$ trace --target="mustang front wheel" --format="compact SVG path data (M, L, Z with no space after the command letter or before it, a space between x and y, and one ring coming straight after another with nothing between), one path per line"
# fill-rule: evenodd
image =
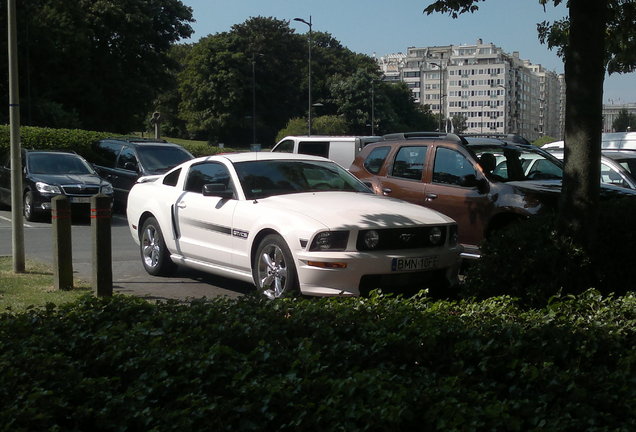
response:
M273 299L282 297L298 291L298 283L296 269L292 255L286 243L279 235L272 234L265 237L259 245L254 260L253 271L253 275L256 287L268 298Z
M160 227L156 219L150 216L143 224L140 236L140 250L143 266L148 273L155 276L168 275L172 273L176 267L174 263L170 258L170 254L166 247Z

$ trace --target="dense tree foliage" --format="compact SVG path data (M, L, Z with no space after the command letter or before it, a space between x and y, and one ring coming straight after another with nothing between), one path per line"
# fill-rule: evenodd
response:
M538 25L540 40L547 42L550 48L557 48L565 60L566 104L565 123L565 164L559 223L560 232L571 237L596 262L599 199L600 149L602 126L602 98L605 72L631 72L636 66L634 29L636 25L636 2L621 0L570 0L566 2L569 13L568 19L553 24L545 22ZM443 12L455 17L462 13L477 11L480 0L436 0L424 9L425 13ZM550 3L558 6L563 0L538 0L544 8ZM595 279L593 265L587 279Z
M169 70L175 66L166 54L172 44L191 35L192 10L178 0L79 0L70 2L65 0L23 0L17 3L18 50L22 120L25 124L58 127L80 127L88 129L126 132L140 128L153 100L169 79ZM6 86L8 73L4 62L0 68L0 85ZM6 31L0 35L0 49L6 52ZM0 14L0 27L6 29L6 14ZM1 112L0 121L7 122L6 112Z
M258 137L273 137L276 131L284 126L287 121L304 108L306 99L300 91L307 56L303 38L293 33L287 22L270 18L257 17L249 20L242 24L233 26L231 31L207 36L194 45L186 57L183 70L179 76L179 89L181 93L180 112L192 137L218 142L229 141L248 143L252 140L252 111L256 112Z

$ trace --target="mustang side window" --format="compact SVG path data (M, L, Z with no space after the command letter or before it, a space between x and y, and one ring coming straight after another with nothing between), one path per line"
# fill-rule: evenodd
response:
M230 175L225 165L213 162L208 162L191 166L185 184L185 191L202 194L204 184L224 184L228 189L230 186Z
M438 147L436 152L432 182L453 185L462 185L462 179L469 175L475 176L476 172L472 164L460 153L451 149L442 147Z

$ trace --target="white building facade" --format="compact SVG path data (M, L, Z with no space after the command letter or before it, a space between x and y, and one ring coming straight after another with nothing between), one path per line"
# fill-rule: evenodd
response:
M451 131L451 119L464 118L466 128L464 133L496 133L519 134L531 141L545 135L560 139L563 131L562 112L562 76L519 58L519 53L507 54L495 45L478 40L476 44L470 45L425 47L421 48L409 47L406 54L393 54L377 59L387 81L404 81L412 91L416 102L429 106L434 113L440 116L439 130Z

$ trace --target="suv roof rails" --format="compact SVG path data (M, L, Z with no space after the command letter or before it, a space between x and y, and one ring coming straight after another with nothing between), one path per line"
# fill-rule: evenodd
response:
M465 145L468 142L461 136L457 135L453 133L437 132L402 132L398 133L386 134L382 136L383 140L397 140L420 139L444 139L454 141Z
M467 134L462 134L463 137L477 137L490 138L504 140L514 143L518 144L533 145L529 141L522 136L517 134L492 133L469 133Z

